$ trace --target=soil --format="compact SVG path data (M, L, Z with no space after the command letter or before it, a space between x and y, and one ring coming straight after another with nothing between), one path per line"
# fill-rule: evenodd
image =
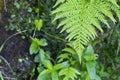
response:
M5 44L5 45L0 53L0 72L1 72L4 79L5 80L26 80L26 78L30 75L30 71L31 72L34 65L33 60L33 59L29 54L29 46L30 44L28 39L27 38L23 39L20 34L13 37L9 39L8 38L17 32L15 31L6 31L5 29L5 25L9 24L8 23L9 13L5 12L4 13L0 13L1 14L0 17L0 47L4 42L6 39L7 41Z

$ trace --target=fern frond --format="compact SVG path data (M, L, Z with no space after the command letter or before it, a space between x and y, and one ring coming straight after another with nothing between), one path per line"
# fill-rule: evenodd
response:
M56 14L54 21L58 19L61 19L61 21L59 25L58 24L58 28L62 26L63 26L63 30L62 28L61 32L66 31L68 34L67 38L69 42L70 42L72 47L75 49L79 56L79 59L82 55L82 50L83 50L85 45L87 45L89 41L95 39L96 35L97 37L96 29L101 30L99 31L103 32L102 28L100 24L100 22L102 22L109 27L110 27L108 22L107 21L105 17L107 17L113 21L115 23L116 21L113 15L112 11L116 12L116 13L120 20L120 12L119 7L116 0L63 0L56 0L58 1L57 5L61 2L65 2L62 4L56 9L52 12L52 14Z
M62 69L59 73L59 76L64 76L63 80L75 80L76 77L77 79L77 75L80 75L80 72L74 68L73 67L70 67Z

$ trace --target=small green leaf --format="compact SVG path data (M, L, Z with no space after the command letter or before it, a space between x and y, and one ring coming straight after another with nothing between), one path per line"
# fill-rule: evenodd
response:
M38 43L39 43L39 39L35 38L32 38L32 42L29 49L30 53L30 54L34 54L38 52L39 48L40 47Z
M52 63L48 60L44 60L43 62L44 66L50 70L54 69L53 68L53 67Z
M16 16L17 15L13 14L12 13L11 18L15 18Z
M37 45L42 46L46 46L47 44L47 43L46 39L43 38L39 40L38 38L32 38L32 41L36 43Z
M39 39L37 38L32 38L32 41L37 44L40 45L41 44Z
M40 30L43 25L43 23L42 19L40 19L38 25L38 30Z
M34 22L34 23L37 29L38 24L38 21L37 18Z
M40 74L40 75L49 74L51 72L47 69L43 70Z
M39 13L40 9L39 8L35 8L35 12L38 13Z
M31 55L37 53L39 48L37 44L34 42L30 45L30 50L29 50Z
M34 62L39 63L40 62L40 58L39 54L37 54L34 59Z
M40 60L42 63L45 59L45 54L44 50L40 49L39 56L40 54Z
M42 67L40 63L38 67L37 66L37 70L40 74L44 69L43 65Z
M40 30L43 25L43 23L42 19L38 19L40 20L35 20L34 23L37 29L37 30L41 31Z
M97 59L98 57L98 55L93 53L89 54L85 54L84 56L84 59L87 61L93 61Z
M28 12L32 12L32 8L30 6L28 9Z
M49 59L49 55L45 53L43 49L39 49L39 54L36 55L34 59L34 62L40 63L44 63L44 59L45 60Z
M20 9L20 4L19 3L15 1L14 4L17 9Z
M45 70L41 72L38 77L37 80L51 80L49 73L49 71L47 70Z
M48 45L46 39L42 38L41 40L40 38L41 44L42 42L41 46L47 46Z
M93 47L90 45L89 44L86 50L84 55L84 59L87 61L92 61L93 59L93 61L97 59L98 58L98 54L95 54L94 51Z
M90 45L89 44L85 52L86 54L93 53L94 53L94 50L92 46Z

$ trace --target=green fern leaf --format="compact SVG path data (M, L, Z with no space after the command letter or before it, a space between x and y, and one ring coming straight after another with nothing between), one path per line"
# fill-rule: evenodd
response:
M85 46L87 45L90 40L94 40L97 35L96 30L97 29L103 32L102 28L100 24L100 22L104 23L108 28L110 27L108 22L107 21L106 17L107 17L113 21L115 23L116 21L113 15L112 11L114 11L117 15L120 20L120 12L119 7L116 0L56 0L58 1L55 6L56 6L62 1L63 4L62 4L55 9L55 10L51 13L56 15L54 20L52 21L55 21L59 19L61 19L61 21L59 25L58 24L58 28L62 26L63 26L63 30L62 28L61 32L65 31L69 34L68 35L66 38L70 43L71 45L76 51L79 57L80 59L82 55L82 51L83 51Z
M62 80L76 80L74 79L78 77L76 76L81 74L76 70L76 69L72 67L70 67L62 69L59 73L59 76L64 76L64 79Z

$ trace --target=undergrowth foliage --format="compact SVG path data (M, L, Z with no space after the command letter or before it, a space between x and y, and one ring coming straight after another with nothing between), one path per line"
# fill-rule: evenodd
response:
M119 28L115 26L114 27L111 25L116 25L116 23L118 24L117 20L118 18L120 21L120 10L116 0L36 0L38 1L31 0L27 0L30 2L26 2L26 0L15 0L14 5L15 9L14 7L11 11L12 14L9 21L10 22L9 26L6 26L6 29L15 30L19 32L20 31L26 30L25 34L25 38L26 36L30 39L31 43L29 50L30 55L34 55L34 61L35 65L31 73L30 72L30 76L34 79L34 76L38 76L36 80L110 80L120 80L120 77L116 79L116 73L118 77L119 76L118 72L119 72L118 68L120 67L118 62L117 67L113 69L114 65L110 66L114 62L112 61L119 62L120 62L119 56L118 56L120 49L119 33L120 29ZM97 37L97 33L96 30L98 30L98 32L104 33L103 35L98 38L93 43L92 41L90 45L87 44L92 40L93 40ZM64 33L59 34L58 34L60 30ZM3 46L0 46L0 51L2 50ZM114 54L112 53L116 52L116 59ZM55 30L57 25L59 29ZM107 41L103 37L108 38ZM66 39L63 38L67 35ZM119 44L115 41L118 40ZM112 23L108 24L110 23L108 22L114 22ZM55 6L54 2L56 2ZM107 28L105 27L103 26L107 26ZM99 58L98 60L98 56L99 54ZM110 30L107 32L105 31ZM117 51L115 49L116 47ZM52 13L52 18L51 16ZM54 16L54 21L53 19ZM54 23L51 22L53 21ZM109 27L112 26L111 28ZM65 43L68 42L67 44ZM117 14L117 18L116 17Z
M57 0L56 4L55 4L54 8L57 8L51 12L56 15L54 20L52 21L55 21L59 19L61 19L59 24L58 27L64 26L63 27L61 31L61 32L65 31L69 34L68 35L66 38L70 44L76 51L79 57L81 63L81 59L82 53L85 47L88 43L91 40L95 39L96 35L97 37L96 29L100 30L103 34L103 30L101 26L101 22L105 24L109 28L110 28L109 24L106 18L107 17L113 21L115 23L116 21L113 15L113 12L115 12L120 20L120 9L118 5L116 0Z

